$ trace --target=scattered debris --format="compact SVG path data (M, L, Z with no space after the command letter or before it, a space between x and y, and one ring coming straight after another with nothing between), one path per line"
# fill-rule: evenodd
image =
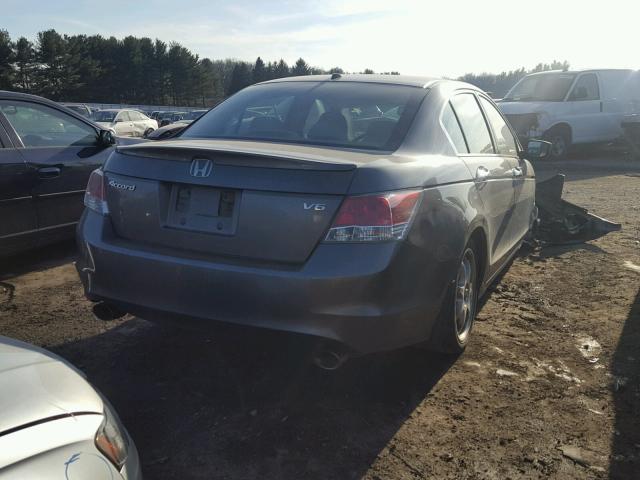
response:
M582 449L575 446L565 445L560 447L560 449L563 455L564 456L585 467L588 467L589 465L588 461L584 458Z
M593 338L589 336L581 336L577 338L577 347L582 356L587 359L590 363L594 363L598 362L599 358L602 348L598 341Z
M630 261L625 261L623 265L625 267L631 270L638 272L640 272L640 266L637 265Z
M454 459L453 455L449 453L445 453L440 456L441 459L447 462L449 462L453 460Z
M518 373L503 369L499 369L501 368L497 369L496 374L500 376L511 377L519 376L519 374Z
M482 366L480 363L473 361L465 361L464 363L465 365L474 367L478 368L482 368Z

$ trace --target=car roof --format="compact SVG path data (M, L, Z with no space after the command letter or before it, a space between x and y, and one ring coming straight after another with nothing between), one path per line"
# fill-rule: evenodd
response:
M442 79L434 77L378 74L328 74L324 75L312 75L280 78L267 81L261 84L288 82L349 82L366 83L389 84L411 86L421 88L428 88Z
M548 74L577 74L595 72L620 72L631 73L635 71L631 69L600 68L602 69L593 69L571 70L549 70L531 73L526 75L527 76L541 75Z
M18 100L43 104L56 109L67 108L67 113L83 122L91 125L96 128L101 128L90 120L77 112L60 103L48 99L40 96L12 91L0 90L0 99L11 100Z
M9 99L29 101L33 101L53 105L60 105L60 104L40 96L18 92L8 91L4 90L0 90L0 98Z

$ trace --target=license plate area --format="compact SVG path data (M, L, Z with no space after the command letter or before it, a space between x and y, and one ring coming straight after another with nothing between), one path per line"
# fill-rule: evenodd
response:
M209 233L228 235L233 235L236 229L240 191L236 190L214 188L180 184L174 184L171 189L166 227Z

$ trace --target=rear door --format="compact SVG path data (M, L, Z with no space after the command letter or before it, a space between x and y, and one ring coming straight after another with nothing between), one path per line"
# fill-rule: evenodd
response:
M568 114L567 118L572 129L572 141L575 143L586 143L607 140L608 134L607 117L603 112L603 105L600 96L600 88L598 78L595 73L585 73L578 77L567 97L566 106Z
M37 219L37 227L40 231L64 227L71 227L78 221L83 209L83 197L90 172L102 164L112 149L98 146L98 130L88 123L51 106L35 102L8 100L0 100L0 107L16 140L18 153L26 165L32 182L30 193L33 197Z
M7 121L0 112L0 246L0 253L6 252L14 246L26 247L30 246L30 234L34 234L37 226L35 209L31 192L34 178L23 158L11 142L3 125Z
M497 107L486 97L479 95L478 97L488 123L490 125L495 147L500 156L514 165L512 180L515 212L512 216L507 227L507 235L511 238L510 243L514 244L520 241L527 233L531 225L532 217L535 206L535 177L530 163L519 158L517 141L511 129Z
M514 247L515 243L512 232L512 224L515 211L514 198L513 169L518 166L516 160L511 157L500 155L495 147L487 122L476 97L472 92L459 93L451 99L450 103L460 125L464 136L467 152L462 152L460 156L466 164L474 178L481 199L485 207L487 217L491 262L493 268L499 268L499 261Z
M129 115L132 121L133 127L133 137L142 137L144 133L146 127L144 117L142 114L136 111L128 111Z

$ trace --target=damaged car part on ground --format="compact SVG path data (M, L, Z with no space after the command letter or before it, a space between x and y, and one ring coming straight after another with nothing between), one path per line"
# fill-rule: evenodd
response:
M397 76L332 76L282 79L248 87L191 124L174 139L121 147L91 179L85 199L87 207L78 230L80 257L76 264L88 297L149 320L206 325L216 321L301 333L320 338L330 347L322 348L315 362L331 369L346 358L342 349L361 354L425 342L439 351L460 352L467 345L480 295L508 264L535 221L533 168L493 101L477 88L458 82Z
M590 213L586 209L561 199L565 176L560 174L536 183L536 205L538 209L538 219L537 226L534 232L535 238L545 244L563 244L580 243L596 239L611 232L621 230L621 224L615 223Z

